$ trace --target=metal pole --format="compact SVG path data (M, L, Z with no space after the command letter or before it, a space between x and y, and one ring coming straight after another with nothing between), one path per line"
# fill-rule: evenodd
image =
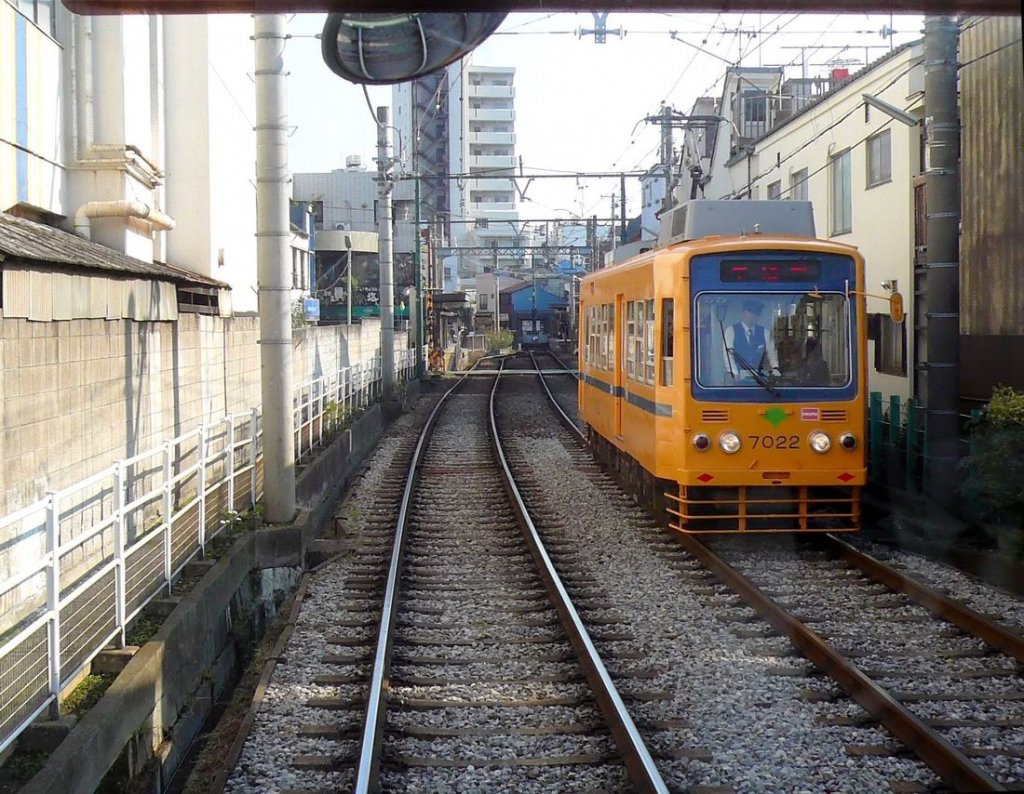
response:
M626 221L626 202L625 173L620 174L620 226L621 224L620 240L623 245L627 242Z
M662 164L665 170L665 195L662 209L667 209L673 206L672 191L672 158L673 140L671 119L672 115L672 107L667 105L662 107L661 136L661 156Z
M381 209L379 228L380 249L379 254L379 265L381 320L381 356L383 397L386 401L393 396L395 381L394 352L394 293L392 247L392 167L389 116L389 107L380 105L377 109L378 135L378 192Z
M347 307L347 325L351 327L352 321L352 258L353 254L352 247L352 240L350 235L346 235L345 240L347 244L347 284L346 289Z
M424 376L424 366L423 345L425 321L424 314L424 295L422 273L420 228L421 220L421 187L420 176L417 172L415 176L415 223L414 246L414 275L416 318L415 329L413 336L414 340L417 379ZM410 300L410 309L415 304ZM414 124L413 129L418 129Z
M959 399L959 189L958 160L960 131L957 110L957 50L958 28L952 16L926 16L924 45L927 161L926 180L927 230L926 273L926 331L927 359L923 375L926 381L926 492L944 507L953 508L956 503L959 421L958 413Z
M288 168L286 82L283 54L286 40L284 14L257 14L255 18L256 88L257 253L263 426L265 518L270 523L291 522L296 510L292 402L293 381L290 301L292 284L289 263Z

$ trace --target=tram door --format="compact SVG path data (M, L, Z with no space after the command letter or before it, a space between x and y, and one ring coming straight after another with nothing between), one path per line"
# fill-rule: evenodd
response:
M623 372L625 364L625 341L626 325L624 315L624 294L616 294L613 322L614 334L614 359L613 363L614 381L614 431L617 437L622 438L622 411L624 396Z

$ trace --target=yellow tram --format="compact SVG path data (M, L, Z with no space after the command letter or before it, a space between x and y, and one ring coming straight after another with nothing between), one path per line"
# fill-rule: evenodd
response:
M864 261L855 248L815 238L810 203L794 201L695 201L673 210L656 249L584 277L580 290L579 408L595 453L614 467L633 490L669 514L671 527L689 533L853 531L860 527L860 491L866 480L866 317L863 297Z

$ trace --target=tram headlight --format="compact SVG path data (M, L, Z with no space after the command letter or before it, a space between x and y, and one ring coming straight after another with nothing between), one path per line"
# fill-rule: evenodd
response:
M699 433L693 436L692 442L693 446L699 451L705 451L710 448L711 443L709 437L704 433Z
M809 445L815 452L822 453L828 452L831 447L831 440L827 434L821 431L813 431L808 438Z
M722 433L719 437L719 444L722 450L728 454L733 454L739 451L741 444L741 439L737 433L729 431Z
M842 448L848 450L852 450L856 448L857 444L857 439L855 435L851 433L844 433L839 438L839 443Z

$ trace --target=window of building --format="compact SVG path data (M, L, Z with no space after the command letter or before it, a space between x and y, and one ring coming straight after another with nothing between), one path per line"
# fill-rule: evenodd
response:
M768 200L781 200L781 188L782 184L780 179L769 184L767 190L767 196Z
M870 338L874 339L874 368L881 373L899 376L906 376L906 321L899 323L894 322L888 314L875 314L870 317L869 330Z
M26 18L30 20L40 29L52 37L56 38L55 21L55 0L8 0L8 3L18 9Z
M891 144L891 131L887 129L868 139L866 148L867 154L867 184L868 188L892 181Z
M760 90L747 90L743 92L743 122L764 122L767 118L767 96L765 92Z
M807 186L808 178L808 172L806 168L796 171L790 175L790 187L788 196L790 200L808 201L808 190Z
M837 235L852 232L852 194L851 171L851 153L849 149L831 158L829 166L831 197L830 211L831 229L831 235Z
M488 302L489 295L485 293L479 294L480 311L488 311L489 301Z

